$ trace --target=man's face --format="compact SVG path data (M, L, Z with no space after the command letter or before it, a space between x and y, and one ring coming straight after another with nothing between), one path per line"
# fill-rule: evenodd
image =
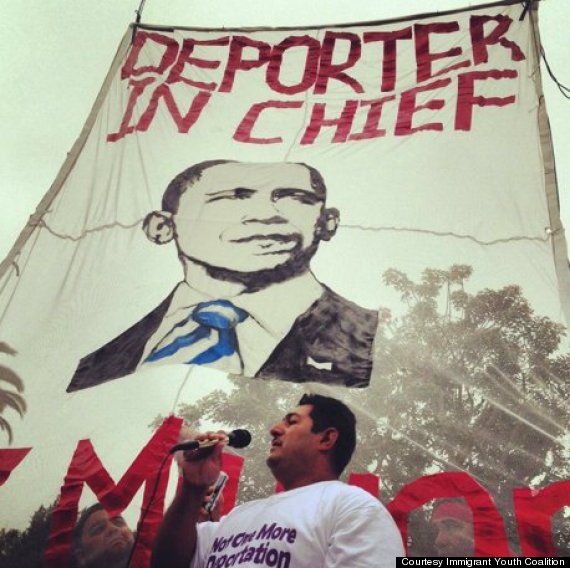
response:
M308 256L305 265L310 260L317 238L315 232L323 220L324 196L311 187L309 169L298 164L280 163L267 164L227 163L206 169L198 180L181 195L178 210L174 217L174 222L178 247L182 255L211 267L226 269L234 272L245 273L271 269L291 261L296 257Z
M106 511L100 510L90 515L83 528L81 535L81 544L79 558L81 566L106 566L113 562L127 558L134 541L133 535L122 516L110 518Z
M439 556L446 557L468 557L473 556L474 552L473 527L472 523L449 517L445 517L433 522L437 532L435 543L435 547Z
M310 415L313 405L303 405L297 407L269 429L272 437L267 463L279 481L282 477L294 472L300 472L310 468L318 452L318 444L321 437L319 433L312 433L313 421Z

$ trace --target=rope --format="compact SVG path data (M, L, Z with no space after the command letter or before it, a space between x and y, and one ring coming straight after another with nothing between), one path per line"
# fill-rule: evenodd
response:
M138 10L136 10L136 24L138 24L141 22L142 14L146 0L141 0Z
M527 13L531 6L533 0L525 0L524 3L524 7L520 17L519 16L519 21L523 21Z
M135 22L132 28L131 44L133 44L135 39L136 32L139 24L141 23L142 13L146 0L141 0L139 7L135 12L136 14Z
M543 47L541 44L540 52L542 59L544 62L547 71L550 77L554 82L562 94L565 98L570 99L570 88L561 83L556 77L553 72L547 60L545 52Z
M543 61L548 74L565 98L570 99L570 88L561 83L554 74L547 60L545 51L541 41L538 38L537 30L535 27L536 23L535 21L531 28L534 40L535 48L538 53L536 53L536 58L540 57ZM537 0L524 0L524 8L519 20L523 20L528 11L532 6L533 1L539 1Z

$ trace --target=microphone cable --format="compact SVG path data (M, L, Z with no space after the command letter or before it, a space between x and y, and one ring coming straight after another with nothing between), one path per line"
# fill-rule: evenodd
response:
M162 460L159 466L154 484L147 505L143 510L137 525L135 537L128 557L124 568L131 568L131 564L134 552L139 542L139 535L141 534L144 523L154 501L158 488L164 467L169 459L173 459L173 452L169 451Z

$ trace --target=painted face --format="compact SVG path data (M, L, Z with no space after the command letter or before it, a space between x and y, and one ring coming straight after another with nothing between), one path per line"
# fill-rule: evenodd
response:
M321 437L318 433L312 432L313 422L310 414L313 405L303 405L296 408L285 416L282 420L270 427L270 433L272 437L267 463L279 481L283 474L287 477L293 472L302 472L311 467L317 453L317 445Z
M134 541L133 535L122 516L110 518L106 511L100 510L90 515L85 524L81 536L81 549L79 561L82 566L106 566L110 563L128 557Z
M473 556L474 551L473 527L472 523L453 518L448 517L433 521L437 531L435 542L435 547L439 556L446 557L468 557Z
M274 268L290 261L296 257L308 256L307 265L317 240L316 231L323 218L324 195L312 188L309 171L306 167L297 164L283 163L266 164L228 163L206 169L199 180L187 189L181 196L177 213L173 217L179 251L181 255L212 267L243 273L255 272Z

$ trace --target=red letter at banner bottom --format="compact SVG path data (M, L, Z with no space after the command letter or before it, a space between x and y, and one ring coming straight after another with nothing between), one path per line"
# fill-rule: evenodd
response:
M168 456L169 450L178 440L182 419L169 416L163 423L136 458L119 482L115 484L99 459L90 441L84 440L79 441L64 481L58 503L53 513L51 529L44 564L45 568L60 568L68 565L72 534L78 514L78 506L84 484L89 486L110 515L116 515L123 511L132 500L141 485L145 484L142 507L143 512L148 506L161 462L168 455L165 465L161 471L158 485L143 527L139 527L138 544L133 557L132 566L147 566L150 559L151 545L163 515L163 509L170 464L173 456Z
M354 486L359 487L367 492L375 498L379 498L379 488L380 478L374 474L368 473L357 473L351 472L348 479L348 484Z
M527 488L518 488L513 491L514 508L518 526L522 555L534 557L557 556L552 539L552 516L564 506L570 506L570 481L561 481L537 491Z
M475 556L511 556L506 535L503 519L497 510L491 497L484 488L465 472L445 472L437 474L424 476L404 486L387 508L392 515L402 535L404 543L407 549L408 517L409 513L415 509L434 499L458 497L464 497L473 513Z
M21 462L32 448L18 448L16 449L0 449L0 486L4 484L12 472Z

